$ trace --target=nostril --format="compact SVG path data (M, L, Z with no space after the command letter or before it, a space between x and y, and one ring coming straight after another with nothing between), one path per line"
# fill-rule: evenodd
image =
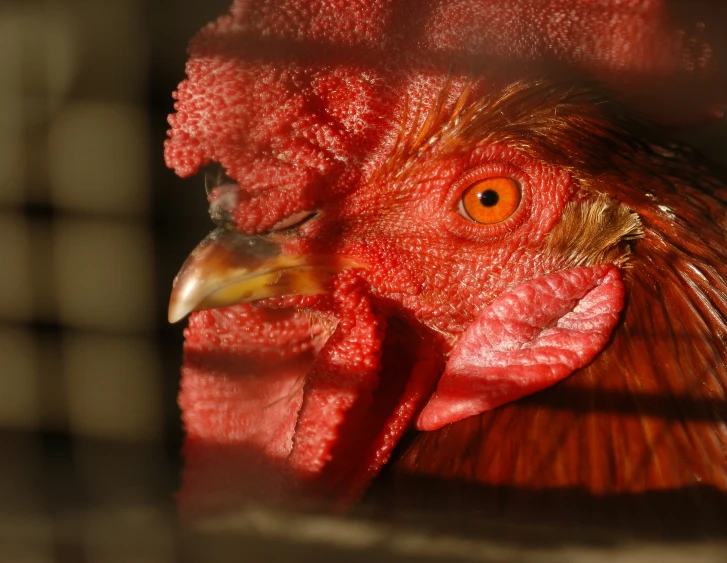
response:
M213 162L203 168L205 190L210 201L212 201L213 193L216 188L231 184L236 184L236 182L227 176L223 167L219 163Z
M223 226L232 222L232 213L238 204L240 192L239 185L231 183L215 187L209 194L209 199L210 203L209 210L209 214L213 222L219 226Z
M224 169L219 163L213 162L203 168L205 190L210 204L209 209L209 214L212 220L217 226L227 227L235 222L232 219L232 214L239 202L240 198L240 189L238 184L226 174Z
M277 223L271 228L269 232L273 232L282 231L288 229L296 228L300 226L317 215L317 211L304 210L288 216Z

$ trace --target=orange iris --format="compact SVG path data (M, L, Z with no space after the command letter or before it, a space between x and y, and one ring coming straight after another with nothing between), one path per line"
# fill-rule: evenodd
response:
M501 222L507 219L518 209L521 199L521 192L518 183L511 178L497 177L480 180L470 185L464 192L462 196L462 205L465 212L472 220L482 224L493 224Z

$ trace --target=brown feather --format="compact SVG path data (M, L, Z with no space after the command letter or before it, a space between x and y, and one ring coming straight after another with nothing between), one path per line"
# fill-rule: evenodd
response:
M608 347L590 364L562 383L520 401L450 425L438 431L418 434L401 451L393 471L396 487L381 486L390 504L507 514L517 519L535 517L636 527L663 526L727 532L723 519L727 504L727 245L725 239L727 188L689 149L657 143L658 136L631 120L617 106L595 91L538 82L518 85L461 111L473 120L458 127L463 143L505 142L546 161L568 167L581 188L577 200L615 200L639 215L644 237L634 243L627 278L627 306ZM554 232L561 242L548 247L570 262L569 256L593 256L593 251L580 240L570 246L562 244L566 238ZM626 220L623 232L633 239L640 235L640 228Z
M625 267L630 255L630 243L643 237L643 230L639 216L628 208L602 194L595 199L569 202L566 206L560 220L548 234L542 251L546 261L556 264L561 269L605 263L614 263Z

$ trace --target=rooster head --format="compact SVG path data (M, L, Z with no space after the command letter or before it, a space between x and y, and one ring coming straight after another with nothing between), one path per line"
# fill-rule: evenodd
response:
M588 364L607 346L624 308L633 248L658 218L650 216L656 196L642 186L657 168L657 151L619 104L595 87L574 85L574 74L605 80L622 100L643 103L644 83L623 82L614 69L632 68L675 84L686 71L697 81L712 82L711 55L671 39L674 28L662 3L605 14L589 3L589 29L608 23L595 37L574 28L573 2L563 1L546 13L529 2L360 2L344 5L297 0L286 2L236 1L228 14L204 29L192 42L186 80L180 85L166 149L167 164L184 177L208 167L210 213L218 228L194 251L176 278L170 306L171 322L193 312L187 330L180 402L187 432L185 482L181 497L194 510L251 498L325 500L344 504L356 499L381 468L408 427L430 431L489 410L557 383ZM714 98L699 99L700 116L714 111ZM559 79L525 79L536 69ZM689 57L711 59L695 71Z

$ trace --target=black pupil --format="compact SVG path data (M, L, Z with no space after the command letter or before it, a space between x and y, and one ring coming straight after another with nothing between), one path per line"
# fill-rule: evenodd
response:
M499 195L497 191L489 189L481 193L479 196L480 203L485 207L492 207L496 205L499 201Z

